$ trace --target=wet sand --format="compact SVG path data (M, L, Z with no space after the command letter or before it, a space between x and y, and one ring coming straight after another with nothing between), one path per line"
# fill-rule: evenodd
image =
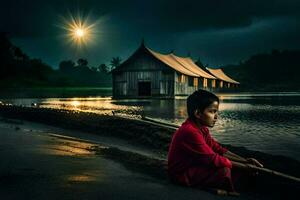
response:
M60 136L54 136L53 133L57 133L58 129L54 127L37 125L25 122L19 124L0 122L0 155L2 159L0 166L0 199L11 199L198 199L221 199L225 198L203 191L186 188L174 185L168 182L168 180L153 177L130 169L114 159L107 159L105 154L97 153L94 149L107 149L108 147L99 144L87 142L77 138L71 138ZM252 199L245 196L243 199Z

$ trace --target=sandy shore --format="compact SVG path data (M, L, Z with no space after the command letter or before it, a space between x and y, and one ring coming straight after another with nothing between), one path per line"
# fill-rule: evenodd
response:
M43 109L11 107L5 108L1 107L0 114L5 117L0 121L0 133L1 140L0 153L5 162L1 162L0 195L9 199L18 199L27 194L30 199L56 199L59 195L64 199L96 199L101 197L111 199L187 199L218 199L219 197L208 192L176 186L170 183L167 178L165 168L166 149L173 131L158 127L138 121L111 116L100 116L93 114ZM296 193L296 189L285 185L275 185L266 178L266 181L258 182L248 191L243 192L241 199L279 199L291 197ZM261 158L266 166L273 166L295 174L299 173L299 163L289 158L264 154L260 152L252 152L240 147L228 147L245 155L254 155ZM45 123L41 124L25 121L23 119ZM43 124L56 125L51 126Z

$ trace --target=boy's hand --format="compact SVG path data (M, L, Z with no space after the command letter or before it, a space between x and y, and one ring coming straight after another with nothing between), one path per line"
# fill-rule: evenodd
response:
M246 160L251 164L256 165L254 166L261 167L262 169L263 166L260 162L253 158L247 158Z

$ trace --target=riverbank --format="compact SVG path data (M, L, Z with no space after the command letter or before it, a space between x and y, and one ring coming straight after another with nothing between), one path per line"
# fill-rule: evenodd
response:
M138 119L131 119L110 115L100 115L92 113L73 111L39 108L35 108L11 106L0 106L0 115L4 116L3 120L9 122L10 118L33 121L42 123L52 125L74 131L81 131L93 135L108 138L119 138L127 142L127 146L139 146L141 151L139 152L130 148L120 150L120 148L101 149L94 148L97 155L116 160L134 171L146 174L163 180L167 180L165 168L165 162L168 145L174 130L167 127L157 126L153 124L142 121ZM299 177L299 171L300 163L292 159L281 156L275 156L258 152L253 152L241 147L226 146L232 151L247 157L255 157L262 161L265 167L273 169ZM284 196L288 191L289 195L296 191L293 187L287 187L286 182L280 180L279 185L274 182L270 182L270 177L264 177L257 182L253 188L249 188L248 194L255 193L271 195L269 194L277 187L277 192L275 196ZM148 149L148 155L141 153L145 151L141 149Z
M65 200L84 199L94 200L99 199L134 199L149 200L156 199L161 200L168 199L217 200L225 198L205 191L187 188L171 184L166 178L160 162L150 156L144 156L150 152L145 148L142 150L123 141L111 138L95 137L87 133L76 131L71 131L51 126L24 121L11 120L0 121L0 155L2 159L0 163L0 199L10 200L21 199L61 199ZM257 198L243 194L240 199L251 200ZM105 140L103 144L96 139ZM88 140L83 139L83 135L87 136ZM68 135L72 134L73 137L64 135ZM234 199L232 196L227 199ZM108 145L109 142L113 146ZM138 150L139 153L134 152Z

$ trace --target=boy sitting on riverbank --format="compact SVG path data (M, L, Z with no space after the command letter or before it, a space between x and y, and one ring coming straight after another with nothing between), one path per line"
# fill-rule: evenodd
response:
M208 188L217 188L219 193L225 194L238 195L235 191L231 175L232 166L239 167L230 161L253 164L260 167L263 167L258 161L252 158L248 159L245 159L229 151L225 148L221 146L214 140L210 134L208 127L213 127L218 117L219 99L216 95L204 90L198 90L188 97L187 102L187 106L188 118L174 134L170 146L168 156L168 172L171 179L176 182L188 186L198 186Z

